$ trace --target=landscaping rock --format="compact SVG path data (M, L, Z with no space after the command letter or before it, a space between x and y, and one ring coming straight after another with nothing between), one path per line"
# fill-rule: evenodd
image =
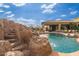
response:
M24 55L23 52L19 51L9 51L5 53L5 56L23 56Z
M43 37L36 36L38 37L34 36L33 39L30 40L30 43L31 55L38 56L46 56L51 54L52 50L47 38Z
M29 55L34 56L32 55L37 56L44 56L51 55L49 54L53 51L52 50L49 43L47 38L45 37L40 37L38 33L38 35L34 35L31 30L32 29L30 29L23 25L16 23L12 21L6 20L0 20L0 26L1 24L0 33L0 55L11 56L21 56L19 55L23 56L21 55L27 56L27 55L31 56Z
M9 41L4 40L0 40L0 56L4 56L4 52L5 54L6 52L11 50L12 48Z

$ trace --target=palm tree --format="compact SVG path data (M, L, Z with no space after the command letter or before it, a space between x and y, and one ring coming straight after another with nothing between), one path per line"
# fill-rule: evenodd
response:
M75 30L79 31L79 27L75 24L74 23L70 23L70 28L71 30Z

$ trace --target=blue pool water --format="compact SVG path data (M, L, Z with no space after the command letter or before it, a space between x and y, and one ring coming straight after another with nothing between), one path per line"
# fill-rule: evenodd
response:
M49 34L49 41L51 45L52 49L53 50L59 52L69 53L74 52L78 50L79 50L79 43L76 42L75 38L72 38L61 35L57 34Z

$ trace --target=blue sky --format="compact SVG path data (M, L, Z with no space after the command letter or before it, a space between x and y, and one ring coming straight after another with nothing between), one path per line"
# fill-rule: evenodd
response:
M34 24L39 25L41 24L41 22L49 20L73 20L75 18L79 17L79 4L77 3L2 3L4 4L0 4L0 18L7 18L16 22L26 25L36 25Z

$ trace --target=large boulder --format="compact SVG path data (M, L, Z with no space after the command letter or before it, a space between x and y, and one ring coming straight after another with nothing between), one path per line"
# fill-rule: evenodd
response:
M48 38L44 37L37 36L33 36L33 37L30 41L30 46L29 44L31 51L31 55L38 56L47 56L51 54L52 50L50 45L48 41Z
M24 55L23 52L19 51L9 51L5 53L5 56L23 56Z
M8 50L9 52L12 48L10 42L5 40L0 40L0 56L3 56L5 52L6 53Z

